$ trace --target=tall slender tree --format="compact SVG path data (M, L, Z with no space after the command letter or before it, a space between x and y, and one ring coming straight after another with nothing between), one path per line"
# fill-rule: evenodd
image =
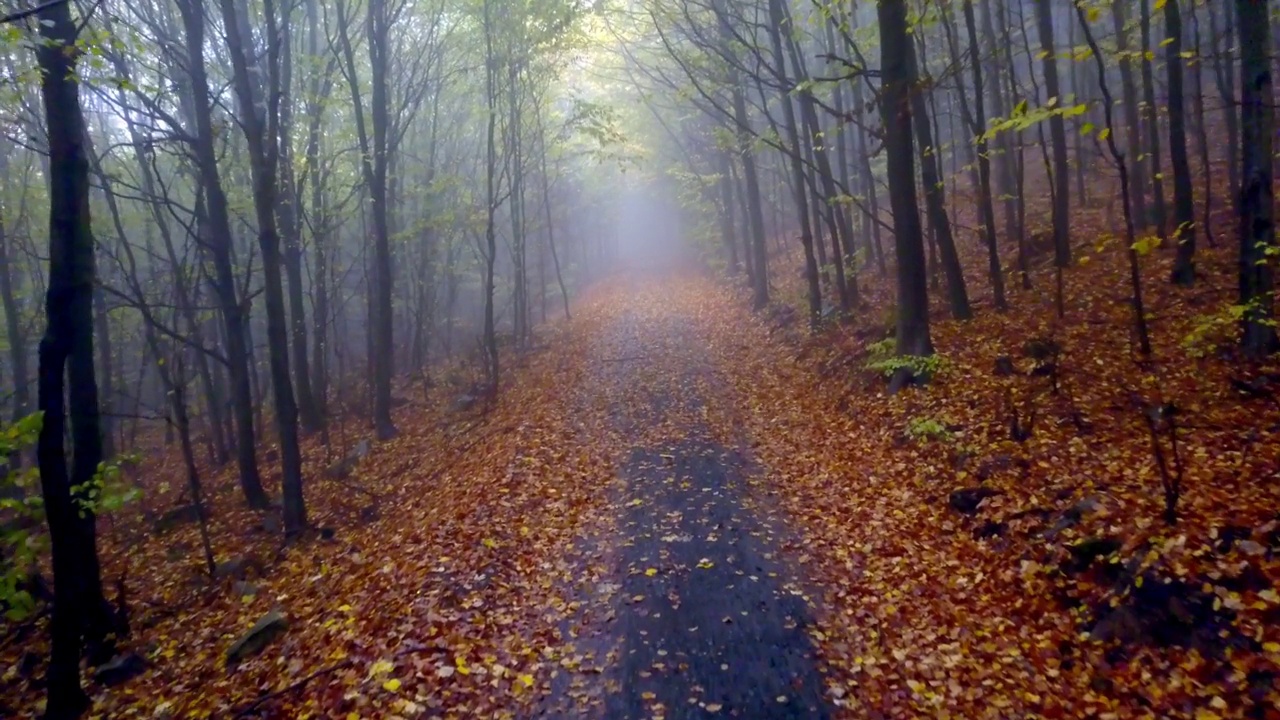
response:
M1253 0L1236 0L1238 37L1241 55L1240 77L1241 117L1241 196L1239 202L1240 225L1239 284L1240 305L1244 306L1242 344L1247 355L1260 357L1277 350L1274 268L1276 243L1273 174L1273 140L1275 129L1274 91L1270 66L1271 36L1268 4Z
M904 0L881 0L878 6L881 43L882 110L886 135L885 148L887 154L889 190L892 204L897 268L897 286L896 353L903 356L930 356L934 351L930 334L924 246L916 194L911 130L912 112L910 96L912 75L906 4ZM915 379L910 371L900 371L892 381L891 390L897 390Z
M90 221L89 164L84 145L86 135L77 77L79 28L68 3L49 3L39 10L40 41L35 51L39 67L49 156L49 271L45 305L47 325L39 347L38 406L43 418L37 448L43 502L51 540L54 580L51 660L47 678L49 691L45 717L54 720L78 717L90 703L80 684L81 639L88 643L95 663L111 657L107 641L112 625L103 591L97 549L94 510L88 495L103 455L98 392L94 364L93 290L95 281L94 242ZM65 444L68 421L72 444L70 454Z
M1057 311L1060 318L1065 312L1065 304L1062 275L1063 269L1069 265L1071 260L1070 239L1070 197L1065 125L1061 110L1065 101L1061 94L1054 41L1053 8L1050 0L1035 0L1035 5L1047 103L1055 109L1049 118L1053 158L1052 188L1053 196L1052 219L1057 286L1055 295Z
M1177 245L1175 262L1171 278L1174 283L1185 286L1193 284L1195 279L1195 255L1196 245L1195 214L1191 175L1187 147L1183 70L1183 25L1179 8L1180 0L1167 0L1164 5L1165 31L1165 54L1168 89L1168 126L1174 190L1174 218L1176 225L1173 236Z

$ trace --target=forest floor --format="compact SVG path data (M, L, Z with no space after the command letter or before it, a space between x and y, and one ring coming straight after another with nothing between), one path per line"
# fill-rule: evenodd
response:
M873 310L812 338L785 302L753 315L738 292L706 277L616 278L579 299L572 320L545 330L536 349L513 363L499 399L491 407L451 411L448 388L397 409L398 438L376 445L342 478L326 472L335 456L313 437L307 446L308 501L317 536L283 549L272 517L243 509L229 469L205 478L213 494L212 535L222 580L202 580L197 528L189 523L155 533L155 517L181 501L179 464L159 453L139 471L146 500L103 522L104 574L127 577L134 632L126 645L146 663L140 675L115 688L92 684L96 717L524 717L1175 718L1280 717L1280 371L1233 358L1214 321L1231 293L1229 251L1203 253L1201 285L1184 291L1166 285L1168 253L1145 257L1155 353L1146 361L1132 355L1122 253L1115 245L1087 249L1091 264L1067 272L1068 313L1056 321L1041 290L1014 292L1009 313L980 306L974 321L934 323L942 364L930 384L887 397L883 378L867 369L869 345L884 337L887 321ZM0 716L27 718L39 710L45 629L39 622L0 645ZM290 623L259 654L229 665L224 658L234 642L274 608ZM1182 485L1177 524L1166 526L1155 444L1171 469L1175 437ZM863 291L874 304L886 285L871 277ZM358 438L333 431L339 456ZM1042 270L1036 288L1053 287Z

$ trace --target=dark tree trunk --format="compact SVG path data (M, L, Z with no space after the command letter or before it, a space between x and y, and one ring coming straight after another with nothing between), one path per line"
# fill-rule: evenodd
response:
M372 81L370 114L372 129L372 175L369 189L374 228L375 301L374 347L374 420L376 432L380 439L389 439L398 432L391 418L391 385L393 370L393 282L391 256L388 193L388 136L389 114L388 82L389 22L387 4L370 1L367 5L367 29Z
M978 61L980 51L972 0L966 0L963 10L972 60L971 64L974 86L974 114L972 131L976 138L976 152L978 160L978 185L979 215L982 225L982 233L987 247L989 271L995 305L998 310L1005 310L1007 306L1005 295L1003 272L1000 263L996 232L994 207L991 192L991 171L987 142L985 138L986 120L983 96L984 87L982 73L982 63Z
M266 23L266 113L259 113L249 66L250 48L241 33L232 0L221 0L227 46L233 67L235 88L242 111L240 121L248 146L259 244L262 254L269 365L280 450L283 517L286 537L295 538L306 528L306 511L302 483L302 471L298 432L298 411L291 381L287 318L281 269L280 241L276 224L277 202L279 83L279 42L274 0L264 0L263 7Z
M1176 225L1173 236L1177 244L1176 257L1171 279L1175 284L1187 286L1195 283L1195 215L1191 176L1187 148L1182 52L1183 26L1178 0L1168 0L1164 9L1166 36L1166 65L1168 85L1168 106L1170 150L1174 189L1174 218Z
M387 195L388 130L389 112L387 92L387 22L385 5L370 2L367 7L366 32L373 78L370 111L372 138L366 129L364 110L348 26L352 19L346 15L345 4L338 2L339 38L347 73L358 139L361 150L361 170L370 201L374 251L372 287L369 297L369 340L374 426L379 439L388 439L397 433L391 417L391 377L393 369L390 238ZM496 346L492 364L496 365Z
M286 20L282 28L280 43L282 47L280 116L278 137L267 140L278 143L279 166L278 223L284 234L284 249L282 260L286 276L292 349L292 368L300 422L308 433L321 429L322 421L314 400L308 356L307 328L302 271L302 215L300 211L303 188L296 182L292 150L293 115L292 110L293 72L291 23Z
M1053 208L1052 212L1055 264L1059 271L1069 265L1071 259L1070 240L1070 200L1065 125L1062 114L1055 112L1049 119L1053 158ZM1056 100L1058 110L1064 106L1064 99L1061 94L1054 44L1052 5L1049 0L1036 0L1035 4L1047 102ZM1063 315L1063 301L1059 287L1058 308L1059 316Z
M237 457L241 486L249 506L261 509L270 503L261 483L255 456L254 403L247 340L247 304L242 304L238 296L231 254L232 233L227 198L221 184L212 120L211 100L203 53L204 37L203 5L193 0L181 0L178 4L184 26L195 123L195 151L205 203L206 217L197 219L202 242L212 256L215 269L213 285L223 317L237 445Z
M1239 274L1240 304L1244 306L1242 345L1246 353L1253 357L1262 357L1277 349L1274 305L1274 275L1271 265L1276 246L1274 212L1273 168L1274 107L1275 103L1270 64L1271 41L1268 4L1252 0L1236 0L1237 23L1241 53L1241 140L1240 255Z
M1021 248L1021 231L1018 226L1017 217L1012 131L1006 131L996 135L996 147L998 159L996 170L996 188L1001 198L1006 242L1011 238L1017 238ZM981 17L982 33L990 60L985 64L986 85L989 91L993 115L998 118L1004 118L1007 112L1005 99L1000 80L1001 66L990 5L996 0L983 0ZM1019 261L1019 273L1026 274ZM1014 72L1011 66L1007 72Z
M800 222L800 232L804 255L810 326L815 329L821 316L821 293L819 283L819 271L814 252L814 236L809 217L805 187L805 170L802 160L802 152L790 88L786 87L780 94L778 100L782 108L784 140L791 150L787 153L792 173L792 190L798 218ZM781 0L768 0L770 24L768 30L775 60L779 67L779 79L785 86L790 84L786 76L782 42L783 16L781 9Z
M1012 145L1017 150L1012 160L1014 175L1014 195L1017 229L1017 263L1023 289L1031 289L1032 285L1030 277L1029 264L1030 260L1026 234L1025 169L1024 143L1021 131L1014 130ZM1011 32L1011 13L1007 2L1002 2L1000 6L1002 21L1002 42L1005 64L1008 70L1006 75L1011 106L1019 93L1013 51L1013 44Z
M885 131L889 188L892 206L897 266L897 289L896 352L903 356L927 356L933 353L929 327L927 286L923 241L916 198L911 130L912 115L910 95L912 76L911 46L908 38L905 0L881 0L878 6L882 52L882 100ZM890 388L895 390L914 379L909 375L900 373Z
M1142 291L1140 272L1136 247L1135 227L1132 210L1128 168L1124 155L1120 150L1115 139L1113 113L1114 102L1106 80L1106 73L1100 50L1088 26L1087 12L1083 6L1077 6L1076 11L1079 22L1098 69L1098 80L1103 99L1103 113L1108 131L1106 142L1119 171L1125 233L1132 298L1132 308L1141 356L1150 356L1151 348Z
M43 417L37 449L43 499L51 540L55 593L51 626L52 656L47 676L48 696L45 717L54 720L78 717L90 704L80 684L80 658L82 637L88 644L97 663L109 657L106 639L113 628L103 592L96 544L94 512L81 503L87 499L82 489L95 478L103 452L94 361L93 315L94 245L90 224L89 165L83 144L85 132L76 76L78 30L67 3L44 5L38 15L42 42L37 48L49 152L49 273L45 307L47 324L39 349L38 405ZM72 445L71 464L64 443L69 416Z
M1150 24L1150 0L1139 0L1140 7L1141 69L1144 104L1147 116L1147 149L1149 160L1149 172L1152 183L1153 214L1150 224L1154 225L1158 236L1162 242L1167 239L1167 215L1164 192L1158 110L1155 99Z
M940 250L942 267L946 276L949 306L953 317L957 319L970 319L972 313L945 203L945 191L939 167L941 153L935 145L928 115L926 111L924 89L918 73L918 66L913 46L907 45L907 59L911 85L909 102L912 110L906 117L911 120L917 142L921 168L921 178L930 228ZM896 234L898 206L893 204ZM886 113L886 124L894 117ZM899 192L891 189L891 195Z
M1129 0L1112 0L1112 10L1122 90L1124 97L1124 108L1126 127L1126 161L1129 165L1132 208L1139 227L1146 227L1149 223L1149 213L1146 206L1146 186L1148 175L1146 168L1146 159L1143 152L1142 129L1139 112L1139 100L1133 74L1132 56L1129 47L1129 34L1125 9Z

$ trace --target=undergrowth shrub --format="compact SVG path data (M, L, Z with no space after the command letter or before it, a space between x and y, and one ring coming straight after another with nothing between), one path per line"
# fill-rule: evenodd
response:
M915 377L935 377L947 368L947 358L938 353L928 356L895 355L895 338L887 338L867 345L867 359L864 365L866 369L886 377L891 377L900 370L906 369Z
M36 599L31 593L33 569L48 548L49 538L44 529L44 505L39 486L38 466L14 467L13 458L36 444L42 425L42 413L35 413L0 429L0 496L0 607L9 620L20 621L30 616L36 609ZM71 487L79 513L104 514L117 511L140 496L140 489L129 484L121 469L123 465L139 462L138 455L121 455L109 462L100 463L94 477L85 483Z

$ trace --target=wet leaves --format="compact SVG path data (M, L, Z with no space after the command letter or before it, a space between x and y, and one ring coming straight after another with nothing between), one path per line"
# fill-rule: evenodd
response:
M260 717L508 717L559 702L598 713L615 686L620 654L610 628L637 615L699 639L751 626L758 610L712 608L699 622L681 622L707 601L680 583L719 576L737 592L775 582L816 610L815 622L786 624L816 644L828 702L849 717L1228 717L1274 713L1280 669L1280 485L1280 409L1233 389L1240 366L1218 356L1190 359L1180 342L1195 321L1182 296L1162 283L1149 288L1157 323L1157 361L1143 366L1127 356L1127 311L1107 294L1124 283L1123 264L1104 252L1066 276L1074 307L1055 332L1060 393L1028 372L993 373L997 358L1018 356L1026 338L1049 333L1047 304L1026 293L1005 316L983 311L971 323L937 323L934 341L949 363L932 385L890 397L854 363L869 338L854 327L811 340L787 333L708 280L599 287L513 378L490 414L464 422L413 404L398 411L402 436L374 448L347 478L360 492L320 478L342 448L307 447L308 497L318 524L336 529L332 542L316 540L285 550L239 502L231 474L208 473L217 558L270 557L251 594L195 582L194 527L156 539L136 517L103 529L104 575L110 579L128 566L136 632L130 643L149 669L120 690L92 689L98 716L222 717L250 707ZM1196 645L1101 642L1095 634L1098 608L1125 608L1175 580L1185 593L1159 606L1172 617L1197 612L1223 620L1221 641ZM1171 529L1161 522L1159 485L1136 396L1182 408L1187 476L1180 523ZM661 693L690 660L655 630L641 678L654 714L691 702L708 714L733 714L739 707L704 692ZM222 653L263 613L277 606L292 619L287 635L230 673L222 668ZM41 691L21 672L19 648L0 648L0 688L11 705L35 709ZM735 489L704 486L686 464L736 462L722 448L749 448L750 476ZM182 466L157 446L148 502L174 505ZM1038 417L1028 438L1009 437L1009 402ZM704 427L720 450L674 453L693 426ZM633 461L653 482L640 489L620 473L636 447L662 449ZM903 437L923 417L947 429L924 442ZM1208 254L1200 263L1205 274L1228 277L1231 258ZM601 363L635 351L622 332L649 344L643 362ZM786 686L762 698L766 705L805 706ZM764 547L757 567L738 557L739 537ZM709 666L727 677L745 672L735 660ZM1152 253L1150 277L1164 278L1165 256ZM337 446L353 443L354 426L332 432ZM1134 631L1118 611L1110 632ZM872 280L864 290L874 302L887 296ZM607 379L625 364L626 383ZM361 512L378 496L377 516Z
M763 317L739 313L732 322L705 327L747 414L741 424L800 536L791 547L791 557L811 556L805 567L819 593L819 641L828 671L828 695L852 717L1165 717L1271 715L1280 703L1280 666L1266 644L1280 642L1280 617L1263 596L1280 582L1276 547L1262 540L1280 505L1280 486L1270 481L1280 468L1280 408L1246 400L1232 390L1228 379L1244 370L1228 357L1191 358L1182 344L1198 311L1166 282L1169 258L1155 253L1145 259L1153 307L1161 307L1154 363L1136 364L1129 355L1127 310L1113 298L1125 284L1123 258L1100 252L1088 268L1067 273L1068 318L1052 330L1061 349L1057 395L1043 376L994 374L997 357L1017 355L1026 338L1050 334L1051 295L1024 292L1006 315L982 310L972 322L935 322L934 343L949 365L931 385L892 397L854 361L877 336L873 312L846 328L811 339ZM1220 631L1229 643L1160 644L1155 637L1119 645L1090 635L1100 608L1133 604L1149 596L1150 584L1182 579L1202 584L1231 615ZM1179 450L1188 461L1180 523L1171 529L1161 521L1161 489L1142 414L1131 404L1133 393L1184 409ZM1160 610L1174 627L1211 617L1188 591L1163 591ZM1032 433L1020 441L1009 436L1008 399L1012 396L1023 412L1037 412ZM903 440L903 429L932 418L952 437L929 441ZM1072 576L1060 567L1100 539L1118 541ZM1217 551L1217 532L1231 525L1246 527L1253 545ZM1200 267L1211 277L1231 278L1231 254L1210 252ZM960 512L948 503L953 490L981 487L982 498ZM872 302L887 308L891 290L870 277L865 290ZM712 314L735 312L727 302Z

